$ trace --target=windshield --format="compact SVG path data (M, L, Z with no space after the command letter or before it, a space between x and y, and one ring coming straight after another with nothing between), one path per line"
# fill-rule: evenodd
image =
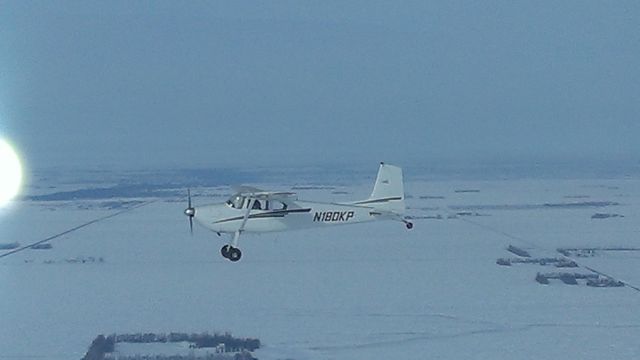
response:
M243 203L244 201L244 197L238 194L236 194L229 198L226 203L233 208L239 209L242 208Z

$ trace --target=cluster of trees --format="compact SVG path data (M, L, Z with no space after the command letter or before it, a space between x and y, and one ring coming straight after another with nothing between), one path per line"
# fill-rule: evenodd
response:
M144 333L111 335L115 340L116 343L126 342L127 343L153 343L182 342L188 342L193 343L195 348L202 348L215 347L224 343L227 352L237 352L245 349L249 351L254 351L260 347L260 343L259 339L245 338L235 338L229 333L220 334L218 333L210 334L206 332L198 334L194 333L190 334L173 332L168 334L164 333Z
M152 333L120 334L113 334L108 336L100 335L95 338L82 360L105 360L105 354L114 352L116 343L160 343L187 342L192 343L192 348L214 348L224 343L224 351L238 353L232 358L235 360L249 360L253 358L249 352L254 351L260 347L260 343L259 339L245 338L234 338L229 332L222 334L214 333L213 335L206 332L198 334L176 333L173 332L168 334L162 333L158 334ZM154 356L147 359L177 360L185 358L186 357L169 357L160 355ZM138 356L130 359L146 359L148 357L141 358Z
M603 219L620 217L624 217L624 215L618 214L601 213L597 213L591 216L592 219Z
M549 284L549 279L560 279L564 284L574 285L578 284L577 280L586 280L586 285L594 287L620 287L625 286L624 282L611 278L594 274L570 273L562 272L558 272L554 273L537 273L535 280L539 283L544 284Z
M509 245L506 250L518 256L528 258L530 257L530 254L525 250L520 248L513 245Z
M571 268L579 266L574 261L562 258L500 258L495 261L499 265L508 266L519 263L526 264L538 264L544 266L553 264L555 267L562 268Z
M238 352L233 360L243 360L252 358L248 352L254 351L260 347L260 339L244 338L234 338L230 333L218 334L219 333L210 334L206 332L198 334L176 333L173 332L168 334L162 333L158 334L152 333L120 334L113 334L108 336L100 335L94 340L82 360L104 360L105 354L114 352L116 343L162 343L185 342L192 343L192 348L214 348L224 343L224 352Z
M21 245L17 242L13 242L11 243L0 243L0 250L10 250L18 248Z
M240 353L237 353L232 356L231 355L215 354L209 354L200 356L190 355L144 355L122 356L117 357L118 360L257 360L248 352L244 352ZM111 357L107 357L107 359L111 359Z

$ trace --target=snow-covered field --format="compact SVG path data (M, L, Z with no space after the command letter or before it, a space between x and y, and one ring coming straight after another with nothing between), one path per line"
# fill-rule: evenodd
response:
M521 264L508 267L495 265L498 257L514 257L504 249L511 243L525 249L535 256L557 256L556 247L639 247L638 230L640 215L640 181L634 178L573 180L418 181L407 178L408 214L416 217L414 230L407 232L401 223L387 222L314 230L242 237L243 260L233 264L218 255L224 239L197 226L190 238L182 199L166 197L143 207L91 225L53 240L52 250L29 250L0 259L0 359L80 359L97 333L230 331L234 336L259 338L265 346L254 354L261 359L398 359L421 358L448 359L538 359L543 358L608 359L636 359L640 357L640 293L631 287L599 288L566 285L556 280L545 286L533 281L537 272L558 271L555 267ZM1 213L0 242L33 242L120 210L99 208L99 199L72 202L24 201ZM576 261L634 286L640 286L640 252L603 252ZM371 184L297 191L301 198L345 200L367 197ZM194 193L227 193L228 189L199 188ZM595 213L619 214L625 217L591 219ZM104 262L67 262L92 257ZM206 202L205 196L195 197L196 205ZM583 268L569 271L589 272Z

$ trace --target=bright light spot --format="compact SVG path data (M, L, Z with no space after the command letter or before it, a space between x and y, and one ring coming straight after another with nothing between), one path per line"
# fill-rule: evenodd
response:
M7 205L11 199L12 199L18 194L22 180L22 167L19 159L16 153L10 144L4 140L0 138L0 207Z

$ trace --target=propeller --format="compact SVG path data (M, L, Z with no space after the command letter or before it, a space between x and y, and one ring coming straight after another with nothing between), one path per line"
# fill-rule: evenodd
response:
M188 189L188 207L184 210L184 214L189 217L190 232L192 236L193 234L193 218L195 214L195 208L192 207L191 197L190 193L190 189Z

